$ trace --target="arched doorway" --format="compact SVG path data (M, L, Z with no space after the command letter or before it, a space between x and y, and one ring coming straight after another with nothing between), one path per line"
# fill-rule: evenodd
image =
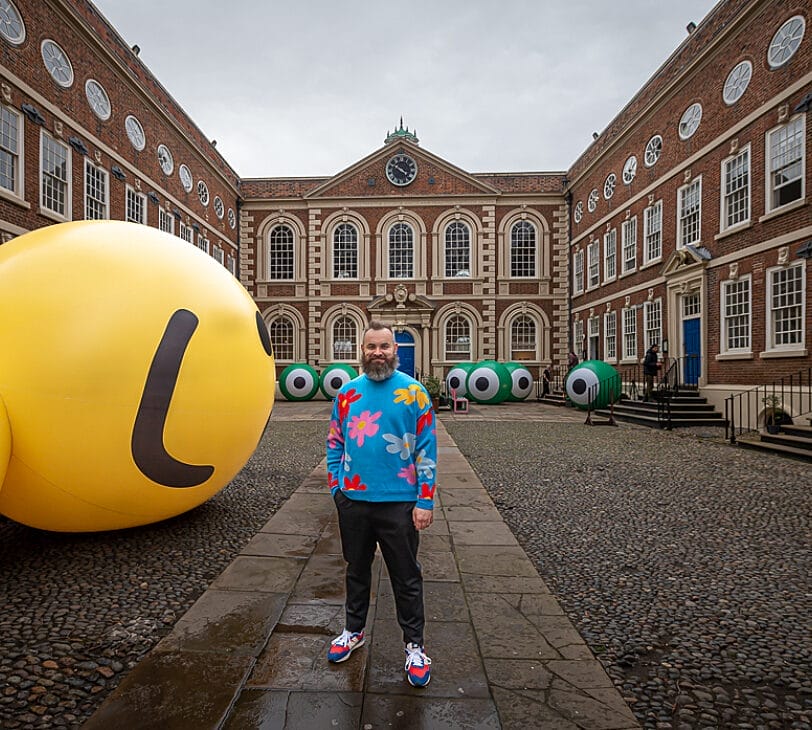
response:
M395 331L395 337L398 347L399 365L398 369L411 377L415 377L415 343L413 335L407 331Z

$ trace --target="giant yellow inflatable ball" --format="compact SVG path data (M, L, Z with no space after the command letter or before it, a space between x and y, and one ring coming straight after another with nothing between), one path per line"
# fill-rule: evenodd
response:
M0 246L0 514L35 528L58 531L99 531L142 525L175 516L203 503L229 483L253 453L271 414L276 372L268 332L251 297L226 269L199 249L178 238L142 225L111 221L82 221L41 228Z

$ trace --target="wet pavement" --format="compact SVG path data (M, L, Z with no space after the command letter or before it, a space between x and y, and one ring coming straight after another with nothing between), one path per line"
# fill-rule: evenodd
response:
M403 646L385 566L376 558L366 644L339 666L326 662L328 642L343 629L343 563L334 504L326 488L325 465L319 465L165 637L127 676L83 727L88 728L303 728L527 728L620 730L639 727L629 708L505 524L486 491L442 424L447 419L584 421L582 412L523 402L512 406L471 407L470 414L442 413L438 425L439 488L434 524L421 535L420 559L425 573L426 652L432 659L432 681L425 689L412 688L405 680ZM330 403L315 401L306 403L278 402L271 420L328 420Z

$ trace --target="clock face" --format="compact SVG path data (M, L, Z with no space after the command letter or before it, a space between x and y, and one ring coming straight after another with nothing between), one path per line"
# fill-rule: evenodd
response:
M386 165L386 175L390 182L398 186L404 186L409 184L415 179L417 172L417 165L414 159L405 154L401 153L391 158Z

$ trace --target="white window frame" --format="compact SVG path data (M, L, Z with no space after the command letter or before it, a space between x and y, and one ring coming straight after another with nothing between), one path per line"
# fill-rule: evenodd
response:
M589 243L587 247L587 257L588 271L587 290L594 289L600 285L600 243L597 239Z
M417 250L417 241L419 237L416 232L414 225L410 222L402 221L396 221L389 226L386 235L386 252L387 278L393 280L413 280L416 276L418 255ZM395 231L396 227L404 233L408 232L411 236L400 238L395 238ZM395 245L403 247L398 249L401 260L396 262L393 255L393 249Z
M749 274L733 280L725 280L720 283L720 337L719 348L720 354L752 354L752 332L753 314L752 307L753 301L752 278ZM740 287L743 283L747 283L747 292L746 311L743 310L731 315L728 314L729 300L732 292L730 290L734 287ZM735 347L730 347L730 327L733 319L746 318L746 338L747 342L745 346ZM735 305L735 301L729 303Z
M104 220L109 219L109 174L106 169L93 163L85 157L84 172L84 219L89 220Z
M453 313L445 319L442 325L443 349L443 359L448 362L466 362L473 360L473 347L475 327L471 317L464 313ZM453 330L449 329L453 326Z
M539 265L538 259L539 243L539 230L535 223L529 220L521 220L511 223L509 231L509 254L508 258L510 277L514 279L529 279L538 277ZM520 229L531 232L529 236L519 238L516 232ZM525 259L526 253L530 252L530 258ZM523 255L519 259L519 254Z
M175 219L173 214L163 208L159 208L158 225L158 229L174 236L175 224Z
M637 308L634 306L622 309L622 362L637 362L638 357L637 336Z
M179 224L178 236L183 240L189 243L193 243L194 239L194 231L191 226L186 224L181 221Z
M688 245L695 245L701 243L702 203L702 177L699 176L677 190L677 229L676 248L681 249ZM683 208L688 195L692 187L697 189L697 202L696 212L692 210L686 213ZM695 230L696 236L690 238L686 238L686 226L690 223Z
M286 222L279 222L272 226L268 232L267 237L266 262L267 280L278 282L292 282L296 280L297 262L297 231L294 226ZM289 262L281 259L283 252L281 248L275 252L273 239L283 227L290 232L290 241L276 241L276 246L290 246L290 257ZM274 254L279 258L274 262ZM279 275L280 271L283 275Z
M617 362L617 311L604 312L604 359L608 362Z
M443 277L448 278L470 278L472 265L472 249L471 245L472 237L471 227L466 221L455 220L446 224L443 236L444 243L443 250Z
M40 191L40 212L48 217L63 221L72 220L72 160L71 149L65 144L56 139L44 130L41 130L40 141L40 156L39 169ZM46 174L44 164L46 143L50 144L64 152L65 162L65 179L63 180L49 173L49 177L58 181L61 186L64 197L62 211L46 206L44 178Z
M146 195L136 190L135 188L128 184L125 193L125 221L143 224L147 224L147 200ZM140 216L136 215L137 212L136 207L140 209Z
M23 201L25 185L24 123L25 119L23 115L7 105L0 105L3 112L15 118L16 122L16 135L14 135L13 144L16 149L1 144L3 139L0 139L0 150L10 158L10 166L13 179L13 187L0 186L0 191ZM5 123L0 119L3 126L3 132L5 135ZM10 143L12 135L8 134Z
M212 256L219 264L224 265L224 249L215 243L212 249Z
M805 351L806 341L806 302L808 295L806 281L806 263L803 259L788 266L779 266L768 268L766 272L766 330L765 347L767 352L777 353L786 352L799 353ZM800 294L799 298L800 312L798 319L799 323L800 341L786 344L775 344L775 329L773 304L773 274L782 271L788 271L794 269L800 269Z
M617 229L613 228L604 234L604 282L612 281L617 278Z
M573 332L573 347L576 353L580 357L583 355L585 343L584 334L584 321L581 319L576 319L574 323Z
M226 268L232 275L236 277L236 262L237 260L235 255L229 252L226 256Z
M332 278L338 280L358 280L360 273L360 236L358 226L353 222L342 221L334 227L331 233L331 248ZM345 235L352 231L353 237Z
M509 336L510 357L511 361L538 361L539 357L538 353L540 325L536 317L528 312L523 313L517 313L510 321L508 330ZM515 337L516 333L516 329L519 325L520 319L523 324L528 324L532 326L532 335L533 339L532 344L528 341L519 342ZM528 328L524 335L527 336L530 328Z
M660 345L662 341L662 299L658 298L653 300L645 302L643 308L644 346L646 350L655 344Z
M210 242L203 233L199 233L196 246L207 254L210 254Z
M663 227L662 200L659 200L652 205L645 208L643 214L644 225L643 244L643 261L644 265L658 261L662 259L662 233ZM656 250L656 254L652 255L652 249Z
M267 326L276 362L296 362L296 346L298 334L295 320L290 316L284 313L277 316L269 322ZM285 333L285 340L280 342L279 335L280 331Z
M720 179L721 183L720 198L720 232L747 225L751 218L751 200L752 178L751 149L749 143L735 154L728 157L722 161ZM736 176L737 181L743 179L744 183L736 187L731 187L731 181L729 175L737 161L743 158L746 168L743 175ZM733 206L741 199L744 209L744 213L742 219L731 222L729 220ZM743 198L739 197L743 190Z
M788 206L796 205L805 200L806 168L806 114L799 114L786 122L768 131L765 138L765 184L766 188L765 201L766 212L779 211ZM772 138L795 124L799 125L800 129L793 133L793 138L797 135L800 139L800 153L795 159L800 159L800 176L793 176L792 183L800 177L800 192L797 197L785 203L778 205L774 204L773 198L776 190L773 185L773 165Z
M621 246L622 258L621 264L622 268L621 275L629 274L637 269L637 216L633 216L627 220L623 221L621 236L622 242Z
M573 255L573 294L575 295L583 293L584 289L584 250L578 250Z

